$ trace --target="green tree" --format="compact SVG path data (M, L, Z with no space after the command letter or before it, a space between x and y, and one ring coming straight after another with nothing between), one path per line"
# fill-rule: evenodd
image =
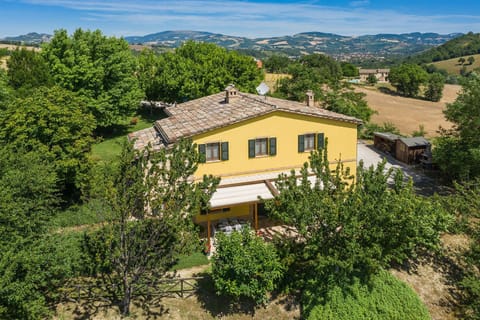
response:
M148 295L148 286L155 286L155 282L163 277L168 269L174 264L178 254L188 249L192 242L200 240L195 236L192 216L207 204L220 179L204 176L202 181L191 183L190 178L196 170L199 158L196 148L189 140L181 141L170 150L163 149L154 154L149 150L134 151L131 144L126 144L122 151L118 167L101 170L92 189L92 197L104 202L106 208L104 212L106 224L98 230L85 235L84 246L90 273L95 279L99 290L109 292L119 301L123 315L129 315L132 298Z
M369 74L366 80L368 84L373 85L375 85L378 81L377 77L373 74Z
M146 99L153 100L160 100L168 102L182 102L220 92L229 84L234 83L241 91L253 92L263 78L263 72L257 66L253 58L241 55L234 51L229 51L213 44L188 41L178 48L175 53L167 52L157 57L157 62L151 54L147 53L140 58L141 68L150 75L155 73L154 80L141 76L143 86L148 94Z
M78 250L75 250L75 242L57 235L49 236L47 232L56 209L60 201L57 190L57 179L54 164L43 154L22 149L15 149L8 146L0 148L0 232L1 236L0 241L0 313L1 319L36 319L45 318L49 313L50 302L57 301L57 290L68 276L72 275L79 261Z
M444 84L445 84L445 80L444 76L439 73L434 73L429 75L428 79L427 86L425 93L425 98L428 100L436 102L440 101L441 98L443 94Z
M427 74L425 70L418 65L410 64L401 64L401 65L391 68L389 76L389 80L391 84L395 87L399 93L408 97L414 97L418 94L421 84L425 83L427 79Z
M24 98L18 98L8 105L6 109L0 116L0 143L8 144L16 148L24 148L28 151L33 151L45 155L54 165L58 176L60 189L65 195L72 196L77 195L84 182L85 175L88 171L90 163L88 158L91 146L93 142L92 132L95 127L94 117L85 112L86 103L76 95L66 90L56 87L48 88L42 87L35 90L28 96Z
M9 82L12 87L17 90L21 89L26 90L42 86L49 86L53 83L49 72L49 68L41 54L23 47L17 49L11 53L10 59L7 61Z
M374 168L365 169L361 164L353 182L349 169L345 170L340 162L333 171L330 166L326 152L312 152L309 164L305 164L301 171L301 179L293 172L289 176L281 175L277 182L279 195L265 204L274 217L296 229L297 237L280 239L279 250L284 262L288 267L288 278L291 286L297 289L325 293L331 285L344 285L349 283L354 275L366 278L394 262L402 262L421 251L438 249L440 233L446 229L450 219L438 202L416 196L411 182L405 183L401 172L385 171L385 162ZM315 173L316 181L312 184L309 172ZM391 177L395 184L390 188L388 181Z
M106 127L120 123L125 117L130 115L136 110L143 95L136 76L137 68L136 60L130 50L127 42L123 39L104 36L99 30L93 31L84 31L78 28L70 38L65 30L56 30L51 41L43 47L42 54L48 63L55 84L71 91L77 92L88 99L89 110L95 117L98 127Z
M284 73L288 72L288 68L289 66L293 61L289 58L287 56L279 55L273 55L264 60L264 66L267 71L271 73Z
M5 109L7 104L10 100L12 97L13 93L13 89L9 86L8 82L8 78L6 72L2 69L0 69L0 110L4 110Z
M235 300L242 298L246 298L252 300L256 304L261 304L267 302L267 293L272 291L275 287L277 281L281 279L283 272L280 260L273 245L266 243L249 228L245 227L239 232L234 232L230 235L226 235L222 233L217 233L217 246L212 263L212 275L217 294L231 297Z
M343 77L358 77L359 75L359 70L354 64L346 62L341 62L340 65L341 65L342 73Z
M465 63L466 59L464 57L460 57L458 60L458 63L462 65Z
M455 102L449 103L444 111L446 119L454 124L453 130L442 130L440 135L435 142L435 147L433 151L434 158L444 175L448 178L452 180L458 179L463 180L468 180L480 176L480 137L479 132L480 112L480 76L473 72L470 77L463 82L462 89Z
M467 60L469 65L472 65L474 63L475 59L473 56L469 56Z

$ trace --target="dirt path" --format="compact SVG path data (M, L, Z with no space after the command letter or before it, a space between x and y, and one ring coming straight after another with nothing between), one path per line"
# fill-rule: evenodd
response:
M447 128L451 128L451 123L446 121L442 112L446 104L454 101L461 87L457 85L445 85L443 97L440 102L433 102L387 94L372 88L361 87L357 87L356 91L365 93L367 102L371 108L379 113L372 116L372 122L379 124L386 122L392 122L399 129L402 134L411 135L413 131L419 129L419 125L423 125L428 137L438 136L437 131L440 126Z

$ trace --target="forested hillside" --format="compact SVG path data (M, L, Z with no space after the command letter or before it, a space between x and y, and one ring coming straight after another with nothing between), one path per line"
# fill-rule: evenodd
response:
M469 32L468 34L452 39L441 45L437 47L432 48L417 55L410 56L406 60L411 63L428 63L460 57L480 53L480 33L475 33Z

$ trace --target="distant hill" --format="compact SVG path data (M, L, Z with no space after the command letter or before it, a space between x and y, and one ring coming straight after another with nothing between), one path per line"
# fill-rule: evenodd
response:
M6 37L0 40L3 42L12 43L17 43L31 45L36 45L40 44L44 42L49 42L52 37L52 35L41 33L41 34L34 32L23 35L10 37Z
M432 48L421 53L407 58L406 61L414 63L428 63L466 56L478 54L480 53L480 33L474 33L470 32L450 40L439 46Z
M411 55L443 44L462 35L457 33L444 35L433 33L381 34L357 36L346 36L329 33L315 32L309 32L301 33L290 36L255 38L240 37L199 31L167 31L141 36L124 37L131 44L147 45L165 48L176 48L186 41L191 40L214 43L226 48L238 50L249 53L256 52L272 52L281 53L291 56L297 56L315 53L324 53L341 60L376 58ZM37 45L41 43L50 41L51 35L32 32L28 34L15 37L8 37L0 40L4 42L12 42Z
M146 44L150 45L175 48L185 41L190 40L209 42L231 49L252 50L258 50L280 52L293 56L315 53L324 53L339 59L349 59L353 58L410 55L442 44L461 35L455 34L442 35L434 33L383 34L358 36L359 37L345 36L330 33L308 32L287 36L263 38L250 38L196 31L165 31L144 36L126 37L127 41L132 44Z

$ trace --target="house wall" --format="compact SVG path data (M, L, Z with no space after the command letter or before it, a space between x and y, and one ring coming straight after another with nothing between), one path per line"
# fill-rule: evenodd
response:
M225 142L229 142L229 160L210 162L200 164L195 177L199 178L206 174L211 174L222 177L233 177L257 174L267 172L279 172L301 167L308 160L309 152L298 152L298 135L310 133L324 133L325 138L328 138L328 149L329 159L333 167L339 158L344 162L346 167L350 167L352 173L356 172L356 160L357 128L356 124L279 111L202 134L193 137L193 141L198 144ZM248 139L275 137L277 142L277 154L273 156L266 156L254 158L249 158Z

